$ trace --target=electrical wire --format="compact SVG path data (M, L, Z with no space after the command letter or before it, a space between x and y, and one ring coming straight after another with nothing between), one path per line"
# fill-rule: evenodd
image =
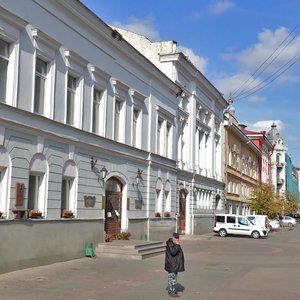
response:
M240 99L245 98L244 95L248 94L251 89L252 92L252 90L259 85L256 85L253 89L252 87L250 90L246 88L242 89L250 80L252 81L247 85L248 87L250 84L252 82L270 66L276 59L296 37L299 33L300 31L299 31L295 34L294 35L292 39L290 39L288 43L283 47L281 46L285 43L300 24L300 21L293 29L285 38L273 52L269 56L256 70L240 87L231 94L231 96L235 96L236 99ZM262 68L272 57L279 49L279 53L263 68L263 70ZM297 56L299 54L296 54L293 58ZM258 72L261 68L262 70L259 73ZM277 71L272 75L272 76L277 73ZM261 89L260 87L259 90ZM251 93L252 94L255 92Z
M248 91L248 93L241 96L235 99L236 100L240 100L250 96L258 91L263 89L269 85L285 72L290 68L296 63L300 60L300 52L292 58L289 62L284 65L273 74L270 76L268 78ZM270 81L264 84L265 81L269 80L271 80ZM279 74L273 78L272 77L277 74L278 72ZM298 57L295 61L295 59L298 55ZM286 67L286 65L287 65L289 66ZM260 85L265 84L262 86ZM250 91L255 90L252 92ZM287 68L283 69L285 67ZM294 62L291 62L292 61ZM260 86L262 87L259 87Z

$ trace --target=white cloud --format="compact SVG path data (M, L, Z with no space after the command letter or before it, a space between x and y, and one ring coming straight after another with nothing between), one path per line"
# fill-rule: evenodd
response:
M243 84L249 79L249 75L247 74L238 73L238 74L233 75L229 76L226 74L221 74L219 78L215 80L214 79L214 83L220 92L223 93L225 98L229 98L232 93L233 95L233 100L235 100L235 95L237 95L240 93L245 92L245 93L249 91L251 87ZM247 98L249 101L258 103L259 102L265 102L267 98L252 95L251 97ZM261 81L257 80L256 80L252 83L255 85L259 85Z
M279 45L288 37L289 33L288 28L280 27L273 31L266 28L258 34L258 42L238 53L227 53L222 55L224 60L234 62L237 71L236 75L224 75L215 82L220 91L226 94L237 92L232 96L247 96L247 99L252 102L261 102L267 99L256 96L258 92L276 81L277 84L283 84L287 82L299 82L299 77L294 71L293 66L284 73L285 68L289 66L289 62L293 57L300 58L299 52L300 46L300 37L298 36L292 40L292 35L280 48ZM293 41L287 46L288 40ZM275 51L278 47L279 49Z
M256 70L257 68L267 60L267 61L258 72L262 71L264 68L266 73L272 73L277 70L289 61L294 56L299 53L300 43L300 37L296 37L289 45L287 45L288 41L284 42L280 48L279 45L286 39L289 34L289 30L283 27L279 27L273 33L270 29L265 29L258 34L258 43L255 44L247 49L236 55L236 59L239 64L239 67L244 69L245 68L250 71ZM272 56L272 54L279 46L279 48ZM291 37L288 39L291 40Z
M245 71L252 75L255 71L255 77L266 78L278 71L277 75L286 68L284 66L294 57L299 54L300 42L300 36L297 37L292 40L292 35L283 43L284 40L288 37L289 33L288 29L283 27L278 27L274 32L268 29L265 29L258 34L258 42L255 44L244 50L239 53L229 53L223 54L223 59L234 61L238 69ZM287 74L290 73L285 73L281 77L281 79L289 80L293 78ZM292 43L288 44L289 40Z
M267 101L267 97L263 96L253 95L251 96L250 96L247 98L249 102L254 103L262 103Z
M155 19L152 17L148 16L147 18L141 19L135 17L131 17L128 22L128 23L124 24L119 22L114 22L112 25L138 34L142 35L146 37L151 41L159 41L160 39L159 33L155 28Z
M252 124L247 124L247 128L248 130L259 131L264 131L268 132L271 128L272 124L275 123L279 132L283 131L285 127L283 122L280 120L261 120L263 121L258 121Z
M218 15L224 13L224 12L229 10L235 6L233 2L228 0L223 0L215 2L209 6L209 9L213 14Z
M177 51L181 52L189 58L189 59L194 65L198 69L203 73L205 73L208 61L208 59L203 57L201 57L194 53L193 50L184 46L179 45L178 47L177 45Z

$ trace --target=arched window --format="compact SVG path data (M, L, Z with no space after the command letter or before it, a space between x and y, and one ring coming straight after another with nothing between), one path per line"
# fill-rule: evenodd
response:
M30 210L37 210L42 213L43 216L46 217L47 209L47 201L48 179L48 164L44 155L40 154L35 154L30 163L29 172L28 196L27 208Z
M71 217L75 216L77 208L77 187L78 173L77 168L74 161L69 160L65 164L63 171L62 181L61 194L61 217Z
M7 217L8 217L9 206L10 190L10 184L11 164L11 160L9 155L6 149L2 147L0 147L0 210L1 216L2 218Z
M165 185L165 196L164 211L167 212L171 212L171 185L169 181L167 181Z
M162 213L163 197L163 192L162 194L163 187L161 179L158 179L156 185L155 202L155 212L159 212L160 214Z

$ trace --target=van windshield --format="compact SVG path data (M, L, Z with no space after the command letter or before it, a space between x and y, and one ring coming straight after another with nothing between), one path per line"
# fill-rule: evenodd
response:
M255 225L255 218L253 217L248 217L247 219L252 223L250 224Z

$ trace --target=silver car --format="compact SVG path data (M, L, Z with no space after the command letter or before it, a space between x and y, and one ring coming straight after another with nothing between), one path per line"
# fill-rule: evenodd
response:
M281 221L282 225L283 226L287 226L291 228L292 227L296 226L297 222L296 219L293 218L289 216L284 216Z

